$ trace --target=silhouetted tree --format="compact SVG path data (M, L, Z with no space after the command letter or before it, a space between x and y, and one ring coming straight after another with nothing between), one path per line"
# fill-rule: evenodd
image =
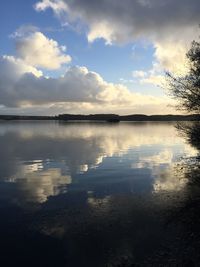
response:
M187 54L187 56L189 63L189 69L187 74L183 76L178 76L174 74L167 72L167 80L170 92L175 99L179 100L179 104L178 108L183 109L189 112L194 112L200 114L200 43L196 41L192 41L191 47Z

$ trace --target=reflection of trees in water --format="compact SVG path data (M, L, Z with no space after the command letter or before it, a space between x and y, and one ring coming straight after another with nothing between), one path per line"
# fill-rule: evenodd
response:
M186 139L192 146L199 150L200 150L200 122L196 121L194 122L180 122L177 124L177 128L179 131Z
M200 122L193 122L185 123L181 122L183 123L178 123L177 128L179 130L180 134L184 136L188 143L191 145L196 149L197 149L198 153L196 157L190 157L185 159L181 164L181 168L179 170L180 175L181 175L180 170L184 175L186 179L187 177L188 182L188 186L191 187L191 186L200 187Z
M179 243L182 245L179 245L179 251L182 247L182 257L188 262L188 266L197 266L196 263L199 262L200 258L199 250L200 246L200 218L199 214L200 208L200 160L199 153L196 157L192 157L184 159L181 163L177 165L176 173L179 177L187 179L187 185L186 189L184 193L185 197L182 205L174 208L170 214L170 223L175 224L180 230ZM200 149L200 122L192 122L188 123L178 123L177 127L180 132L191 145L199 151Z
M175 180L177 179L186 181L184 188L173 197L173 195L168 193L174 204L166 210L163 210L162 218L166 228L166 232L169 238L166 242L163 239L163 248L161 247L154 256L149 259L147 266L199 266L200 258L200 218L199 214L200 208L200 159L199 155L200 149L200 122L182 122L177 124L177 128L181 136L183 136L187 142L197 150L197 156L191 156L187 155L178 162L176 164L171 174Z

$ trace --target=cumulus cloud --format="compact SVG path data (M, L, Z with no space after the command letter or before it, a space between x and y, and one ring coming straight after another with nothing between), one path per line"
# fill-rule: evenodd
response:
M40 77L43 75L42 71L41 71L34 67L25 63L22 59L11 56L3 55L5 56L0 56L0 64L1 70L0 75L3 77L1 78L5 77L5 80L9 79L15 81L21 76L25 73L30 73L34 75L36 77ZM4 82L3 78L1 81L1 84L5 83Z
M85 113L92 113L113 112L122 114L133 113L145 113L150 114L175 112L168 105L172 103L167 97L158 97L136 93L122 84L117 84L105 81L98 73L89 70L85 67L70 67L62 76L55 78L45 76L39 68L52 70L60 68L62 64L69 63L71 59L66 53L66 46L60 45L54 40L48 38L35 27L31 25L26 25L19 28L11 37L14 38L16 45L16 56L0 56L0 104L1 112L6 113L8 107L13 109L13 113L23 113L36 114L36 109L39 114L54 114L62 112ZM57 0L48 0L40 2L36 6L36 10L44 10L49 7L53 9L57 15L61 12L68 13L71 8L68 4ZM140 70L133 72L134 78L141 79L141 82L151 82L155 80L155 76L159 74L161 66L157 63L153 65L153 69L146 72ZM106 41L110 43L114 41L108 38L112 31L106 19L101 25L99 33L94 38L99 38L99 34L104 31L104 26L107 31L107 36ZM164 55L162 58L162 48L157 42L157 57L161 61L166 62ZM74 13L73 20L77 17Z
M184 40L178 41L168 41L164 41L156 42L155 45L156 50L155 52L155 56L161 67L162 66L164 70L165 69L171 72L178 73L176 74L182 75L186 74L188 69L188 64L186 54L189 48L189 44L192 39L191 37L190 41L182 41Z
M15 105L16 100L19 99L18 93L15 89L15 87L24 73L28 73L36 78L36 79L42 76L42 72L31 66L26 64L23 60L15 58L16 57L10 56L1 56L0 59L0 105L11 106Z
M47 38L43 33L36 31L37 32L32 32L27 35L23 36L23 32L21 28L21 30L16 32L17 33L16 44L16 49L17 55L27 63L33 66L38 67L49 69L51 70L60 68L62 64L65 64L70 62L71 61L71 57L63 52L67 51L65 46L59 46L59 45L55 40Z
M117 0L113 1L107 0L102 1L82 0L76 0L72 1L66 0L42 0L35 5L36 11L43 11L50 7L54 11L57 16L64 13L66 20L70 23L81 23L86 26L87 36L90 43L99 38L103 38L108 44L117 43L132 42L139 39L147 39L154 44L155 50L155 56L164 68L171 69L183 68L184 55L192 39L198 37L198 32L197 28L199 23L200 1L196 0L166 0Z
M72 110L92 111L101 112L106 110L111 111L115 111L123 113L135 110L135 108L139 108L144 111L152 108L153 107L158 110L169 103L169 99L165 97L155 97L132 92L125 86L121 84L116 84L107 82L97 73L90 71L85 67L78 67L78 66L69 68L64 75L57 78L48 78L43 75L42 72L18 59L10 56L4 56L0 58L0 104L9 107L30 107L34 105L51 105L51 108L63 110L67 109Z

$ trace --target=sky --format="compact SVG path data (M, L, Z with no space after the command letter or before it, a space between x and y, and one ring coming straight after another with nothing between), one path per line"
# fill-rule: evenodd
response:
M199 0L69 0L6 0L2 0L0 6L0 114L54 115L60 113L68 113L89 114L93 113L142 114L162 114L177 113L175 108L176 100L171 98L165 88L165 72L169 71L179 75L187 74L187 64L186 53L190 47L192 40L199 38L199 22L200 4Z

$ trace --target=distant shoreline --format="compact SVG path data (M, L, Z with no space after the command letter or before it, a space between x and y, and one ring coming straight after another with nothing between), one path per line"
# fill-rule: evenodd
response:
M114 123L122 121L200 121L200 115L194 115L196 114L190 115L148 115L140 114L126 115L106 114L92 114L88 115L74 114L60 114L56 116L40 116L18 115L0 115L0 121L9 121L30 120L35 120L42 121L47 120L68 121L104 121Z

